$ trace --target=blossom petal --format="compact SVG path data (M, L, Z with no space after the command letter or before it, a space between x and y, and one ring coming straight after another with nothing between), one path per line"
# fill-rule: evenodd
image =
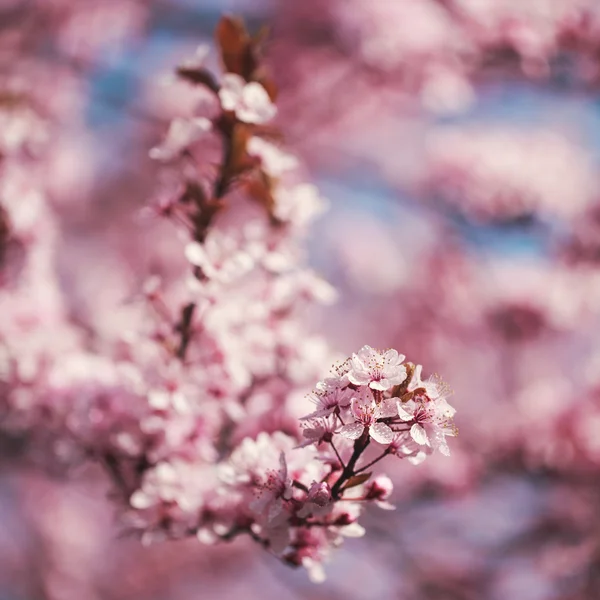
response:
M274 520L281 513L283 509L283 498L276 498L270 505L269 507L267 519L269 523Z
M408 391L413 391L418 388L424 386L421 378L422 374L422 365L416 365L411 380L410 384L408 386Z
M448 445L445 441L445 440L439 444L438 449L442 454L446 456L450 456L450 449Z
M397 404L397 409L399 417L404 421L409 421L413 419L413 415L408 412L402 407L402 403L398 401Z
M356 422L351 424L346 425L341 429L339 433L344 437L354 440L359 438L363 434L364 430L364 425Z
M185 257L192 265L196 266L201 267L207 262L207 258L206 253L202 245L198 242L191 242L186 245L185 250Z
M412 464L416 466L420 464L426 459L427 455L425 452L419 451L416 455L407 457L407 460Z
M416 443L420 445L428 445L429 443L428 437L426 432L424 428L419 424L415 423L411 428L410 432L411 436Z
M345 537L362 537L365 533L365 529L359 523L355 522L350 524L339 529L340 534Z
M382 401L375 411L375 416L378 418L385 418L394 417L398 414L398 410L396 404L393 399L388 399Z
M392 387L390 383L387 379L380 379L382 380L371 381L368 386L372 389L373 389L381 391L385 391Z
M224 110L235 110L235 109L241 98L245 83L242 77L236 74L228 73L223 76L221 88L218 93L221 104Z
M333 413L336 407L332 405L332 407L325 408L317 410L305 416L299 418L300 421L303 421L311 419L324 417L328 416Z
M392 442L394 438L394 433L389 426L384 423L376 423L370 427L369 432L371 437L377 442L383 444L388 444Z
M130 498L130 503L133 508L140 509L145 509L150 507L154 504L154 500L151 497L141 490L137 490Z
M370 375L362 370L355 368L347 374L349 382L353 384L359 386L365 385L369 383L370 379Z

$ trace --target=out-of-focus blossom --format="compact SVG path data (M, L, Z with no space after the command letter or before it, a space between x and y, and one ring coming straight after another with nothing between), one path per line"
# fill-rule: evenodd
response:
M219 91L219 96L223 109L227 111L233 111L239 120L247 123L262 124L271 120L276 115L276 107L271 101L267 92L263 86L257 82L250 82L246 83L239 75L231 73L226 73L223 78L222 85Z
M162 144L150 150L149 154L151 158L159 160L168 160L174 157L181 151L200 138L211 129L212 125L210 121L202 116L191 120L179 119L174 119L171 123L167 136Z

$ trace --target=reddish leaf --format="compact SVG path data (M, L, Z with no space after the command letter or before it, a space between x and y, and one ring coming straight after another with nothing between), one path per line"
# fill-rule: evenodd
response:
M371 472L366 473L362 473L354 476L350 478L343 488L344 491L351 488L358 486L367 481L371 476Z
M265 208L271 219L275 220L274 213L275 200L272 194L271 187L271 183L267 175L260 171L258 177L250 179L247 184L248 193L261 205Z
M224 67L227 72L233 73L244 76L246 57L251 41L242 20L231 17L225 16L220 21L216 29L216 39L221 52L221 57Z
M247 145L252 133L250 127L243 123L237 123L233 129L231 137L231 147L228 164L228 170L232 176L238 175L242 172L256 163L250 157L247 152Z

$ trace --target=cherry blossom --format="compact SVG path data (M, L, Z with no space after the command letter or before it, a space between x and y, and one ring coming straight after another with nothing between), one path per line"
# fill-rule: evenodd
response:
M276 107L271 101L264 87L259 82L250 82L246 83L243 78L236 74L228 73L223 76L222 86L219 92L219 97L224 110L235 112L236 117L241 121L249 123L262 124L271 120L276 115Z
M347 375L350 382L356 385L368 385L372 390L386 391L395 385L402 383L406 377L406 369L402 364L405 357L392 349L381 352L368 346L363 346L357 354L353 354L350 363L350 368Z
M272 177L280 177L285 173L298 167L298 159L292 155L285 152L277 146L259 137L254 136L249 140L247 148L249 154L260 159L262 166L266 173Z
M327 390L328 384L325 382L318 382L316 391L309 395L309 400L315 403L317 410L303 417L302 420L328 416L336 411L344 410L349 408L353 392L349 388L335 387L331 387Z
M376 505L385 510L394 510L395 506L388 501L393 491L393 483L387 475L379 475L372 480L366 487L366 498L376 500Z
M252 257L240 247L235 238L227 234L216 230L207 237L203 245L197 242L189 242L185 248L185 255L188 261L193 265L200 268L205 276L210 279L215 279L222 283L228 283L238 278L249 271L253 265Z
M362 436L365 429L374 440L382 444L389 444L392 440L394 436L393 432L387 424L379 421L379 419L395 416L395 412L393 402L387 401L377 404L369 388L361 388L357 395L352 397L351 406L351 413L355 423L349 423L343 426L340 432L341 435L350 439L357 439Z
M407 388L410 399L404 402L397 402L398 413L401 419L406 422L412 423L410 434L414 442L422 446L426 445L447 455L451 452L444 437L456 435L456 431L450 420L456 412L454 408L449 405L446 399L448 392L443 382L431 378L424 382L421 379L422 366L418 365L415 369L412 380Z
M210 131L212 124L206 117L199 117L188 121L180 118L172 121L165 139L162 144L150 150L149 156L154 159L161 160L169 160L174 157L181 151Z
M410 393L413 402L434 391L412 385L403 356L394 350L378 351L366 346L323 376L338 355L323 329L311 324L310 313L335 301L338 291L310 266L307 250L311 224L328 207L299 155L279 141L285 138L274 126L276 87L264 67L258 36L250 36L241 24L228 16L218 24L216 40L225 75L212 74L204 49L177 68L177 82L168 90L169 126L164 106L139 137L138 158L151 155L132 170L133 197L152 188L150 207L141 211L118 175L110 185L125 203L91 203L79 212L74 201L61 201L55 170L72 163L73 150L56 163L66 131L87 126L85 95L74 73L91 58L91 48L79 55L72 40L89 30L94 47L103 40L89 16L59 0L60 10L47 19L51 33L35 28L24 33L40 43L60 39L52 50L68 52L67 68L53 65L48 76L36 52L14 67L28 76L19 90L0 80L0 315L0 434L18 457L76 477L85 464L118 509L119 526L146 545L174 538L214 545L245 536L285 564L304 567L315 582L324 579L323 565L346 538L363 537L362 513L371 503L388 510L392 484L385 476L371 477L373 467L392 453L414 459L407 427L398 411L397 400ZM173 91L177 85L192 89L187 109ZM165 129L163 141L148 152L148 140L159 138L158 128ZM96 143L77 161L96 160ZM386 447L372 457L371 439ZM136 172L145 169L148 183L136 180ZM132 115L144 120L145 111L132 107ZM17 37L22 34L9 23L6 27ZM94 596L75 587L78 597ZM41 2L32 3L47 18ZM111 9L100 20L110 22Z

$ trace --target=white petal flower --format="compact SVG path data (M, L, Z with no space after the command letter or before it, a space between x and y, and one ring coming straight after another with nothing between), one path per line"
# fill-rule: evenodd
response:
M236 117L241 121L248 123L262 124L272 119L276 113L276 107L271 101L267 92L263 86L257 82L252 82L246 83L244 79L236 74L228 73L223 76L221 89L219 91L219 97L223 110L235 112Z
M199 139L212 128L212 124L210 120L203 117L190 119L176 118L171 123L165 139L160 145L151 149L149 154L150 158L157 160L170 160L178 154L184 149Z
M427 458L427 454L423 451L419 451L419 452L412 456L407 457L407 460L412 464L416 466L420 464Z
M397 409L399 417L404 421L409 421L413 419L413 415L404 409L402 403L398 401L397 404Z
M424 428L420 424L415 423L411 428L410 432L411 436L416 443L420 445L429 445L429 442L427 434Z
M356 538L363 537L365 533L365 529L359 523L355 522L340 528L339 531L342 536Z
M266 141L259 137L254 136L248 141L247 148L248 154L260 158L263 169L269 176L278 178L284 173L297 167L298 165L298 159L292 155L284 152L277 146Z
M365 345L357 354L352 355L348 377L351 383L361 386L367 385L374 390L385 391L403 382L406 377L406 368L402 363L405 357L392 349L382 352Z
M193 266L201 267L208 262L206 254L202 245L198 242L191 242L186 245L184 252L186 258Z

